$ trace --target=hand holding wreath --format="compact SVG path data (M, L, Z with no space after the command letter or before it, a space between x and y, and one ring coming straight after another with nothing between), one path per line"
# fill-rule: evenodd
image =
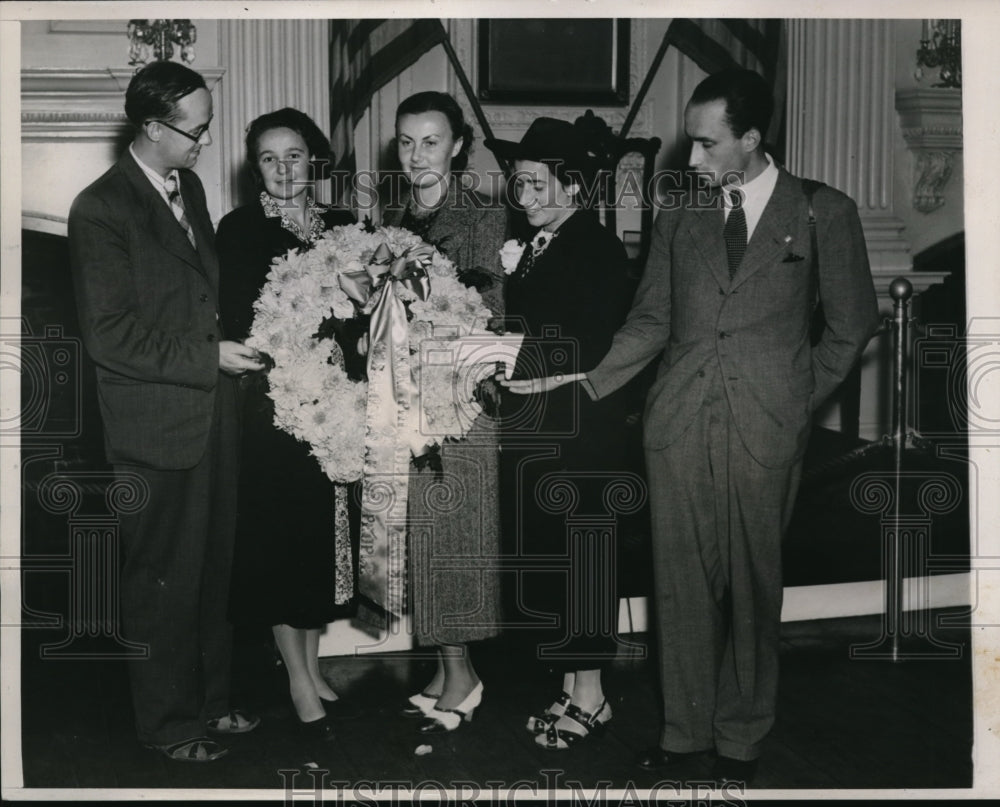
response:
M275 261L254 308L255 318L246 344L268 355L275 364L268 374L269 396L275 403L275 425L308 444L327 476L338 483L360 478L364 462L368 397L367 382L349 377L344 364L349 351L342 352L333 339L338 329L350 332L352 346L368 330L362 327L365 315L378 305L377 294L364 296L362 305L344 289L389 284L408 309L408 345L414 382L418 391L418 427L430 441L463 437L481 408L466 395L454 394L462 386L454 365L425 361L452 340L485 329L491 315L478 292L459 282L455 265L434 248L405 229L393 227L366 228L360 224L331 228L308 251L293 250ZM421 280L408 273L417 268L426 276ZM423 296L416 290L423 284L430 288Z

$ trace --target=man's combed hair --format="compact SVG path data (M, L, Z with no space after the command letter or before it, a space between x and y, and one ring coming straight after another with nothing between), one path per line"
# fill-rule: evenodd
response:
M727 121L734 137L740 137L754 127L760 132L762 139L766 136L773 112L774 102L771 88L762 76L751 70L739 68L730 68L711 75L702 81L696 88L690 99L690 105L698 105L718 100L725 101Z
M207 89L204 79L199 73L179 63L167 61L156 61L140 69L133 77L126 92L125 103L125 113L134 126L140 127L148 120L160 120L171 122L177 118L176 106L178 101L198 89Z

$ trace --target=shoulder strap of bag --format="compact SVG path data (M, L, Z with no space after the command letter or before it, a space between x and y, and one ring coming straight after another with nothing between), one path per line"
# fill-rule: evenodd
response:
M816 191L826 183L810 179L802 179L801 182L807 205L808 213L808 225L810 237L811 260L816 299L811 326L811 341L814 346L819 340L825 327L825 319L819 295L818 271L819 267L819 256L816 218L813 201Z
M813 201L814 193L826 184L817 180L807 179L802 179L801 182L803 191L806 199L808 210L808 223L810 234L810 241L813 266L818 269L818 247L816 231L816 219Z

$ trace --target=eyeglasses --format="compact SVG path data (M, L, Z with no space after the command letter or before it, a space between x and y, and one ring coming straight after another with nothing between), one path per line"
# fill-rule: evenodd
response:
M178 128L162 120L152 120L146 121L147 124L152 123L158 123L194 142L199 142L209 128L211 122L211 118L210 121L200 127L193 133L188 132Z

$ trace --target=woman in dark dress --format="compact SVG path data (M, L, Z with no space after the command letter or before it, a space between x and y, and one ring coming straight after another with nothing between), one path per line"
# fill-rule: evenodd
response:
M526 726L541 747L563 750L602 728L613 716L603 691L601 673L616 654L617 601L614 577L614 511L622 496L641 495L628 475L626 425L628 402L620 393L593 403L578 384L561 385L546 396L509 394L529 391L531 386L500 380L506 388L502 409L502 493L506 550L525 560L519 602L527 616L555 615L555 626L540 633L535 657L563 672L562 693L549 708L530 717ZM509 330L520 329L525 335L512 378L571 377L602 359L630 307L631 293L623 245L579 200L594 179L592 160L573 124L542 117L533 123L520 143L498 140L487 143L498 155L514 161L516 201L534 232L506 283L506 319Z
M339 495L305 445L273 425L273 404L267 396L266 375L258 372L241 379L243 441L237 538L231 590L230 619L237 624L270 625L288 675L292 704L306 732L322 740L333 736L327 716L344 716L347 710L323 678L318 667L318 643L323 627L337 617L348 595L336 592L338 582L350 584L349 538L344 490ZM261 189L258 200L230 212L220 222L216 238L220 265L221 318L227 339L246 339L253 319L253 304L264 284L272 260L293 248L308 249L320 234L331 227L355 222L351 213L318 205L311 194L318 161L330 160L330 143L310 118L298 110L286 108L259 117L248 126L246 143L248 162ZM340 347L334 347L335 358L342 358Z
M423 734L457 729L463 717L469 719L482 697L483 688L466 643L497 635L501 619L499 575L496 570L499 541L497 430L494 420L484 412L477 417L468 435L459 442L447 441L441 446L442 476L428 468L410 473L407 514L412 524L429 524L431 528L410 530L409 562L414 636L417 645L437 647L437 671L421 692L412 695L403 715L422 719L417 728ZM462 272L476 275L484 303L496 317L503 311L503 274L498 254L508 225L506 209L462 186L462 174L472 142L472 131L456 101L448 94L430 91L410 96L399 105L396 116L397 151L407 187L404 204L385 210L383 223L406 228L438 247Z

